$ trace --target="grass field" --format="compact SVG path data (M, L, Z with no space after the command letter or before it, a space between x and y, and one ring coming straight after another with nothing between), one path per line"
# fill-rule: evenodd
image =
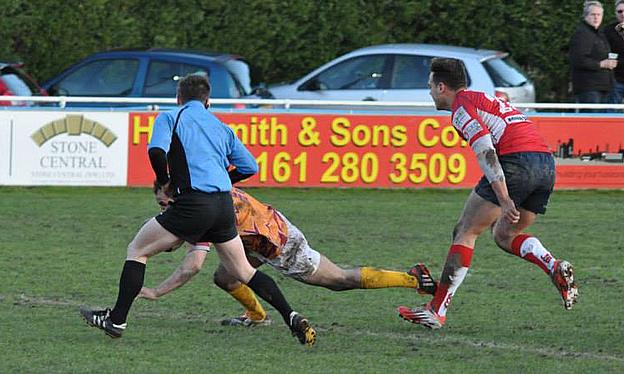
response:
M400 320L393 309L400 304L414 305L427 301L408 289L357 290L338 293L305 285L280 277L269 268L265 271L275 277L293 306L309 317L320 335L315 348L301 347L280 322L264 328L247 329L219 326L219 319L240 313L239 305L211 283L217 255L210 254L202 272L186 286L158 301L136 301L130 315L128 328L122 339L112 340L98 330L87 327L78 314L79 305L113 306L126 246L141 223L156 210L150 190L114 188L0 188L0 373L130 373L317 372L321 373L380 372L495 372L592 373L624 372L624 319L621 308L624 289L624 191L556 191L548 211L531 230L555 255L574 263L580 290L579 302L572 311L564 311L553 285L537 267L497 250L488 232L478 241L469 275L456 295L444 329L433 332ZM312 246L343 266L371 265L403 271L416 262L424 260L438 277L455 223L468 190L359 190L249 189L250 193L282 210L305 233ZM145 284L152 287L172 272L184 255L183 250L154 257L148 265ZM267 307L277 323L279 314Z

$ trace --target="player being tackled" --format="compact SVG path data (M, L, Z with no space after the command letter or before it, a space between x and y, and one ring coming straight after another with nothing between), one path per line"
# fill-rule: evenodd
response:
M260 202L242 190L234 188L232 193L236 214L237 229L242 239L250 263L254 268L266 263L285 276L309 285L324 287L336 291L397 287L410 288L421 294L433 295L437 286L424 264L417 264L406 272L386 270L370 267L340 268L326 257L310 247L303 233L282 214L270 206ZM222 325L254 327L270 324L270 318L250 288L238 281L227 272L223 266L219 266L214 274L214 282L239 302L245 309L245 313L241 316L229 318L222 321ZM138 297L154 300L185 284L195 274L200 271L209 250L207 243L198 243L192 245L182 263L170 277L154 288L143 287ZM306 327L297 330L291 329L302 343L311 345L315 339L315 332L305 320Z

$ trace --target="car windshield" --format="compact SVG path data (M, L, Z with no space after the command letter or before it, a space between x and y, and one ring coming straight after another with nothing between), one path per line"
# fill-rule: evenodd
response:
M495 87L518 87L524 85L528 80L526 76L518 64L509 57L503 58L495 58L484 61L483 65L490 76L494 83Z
M66 95L79 96L129 96L133 88L134 82L139 65L139 59L104 59L87 63L64 78L52 88L52 92Z

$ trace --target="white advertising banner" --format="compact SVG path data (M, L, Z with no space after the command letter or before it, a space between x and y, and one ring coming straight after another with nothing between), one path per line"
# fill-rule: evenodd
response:
M8 112L0 112L0 185L79 185L102 186L125 186L127 182L128 138L128 113L86 112Z
M10 168L11 162L11 157L12 153L11 146L12 131L13 127L11 116L7 116L0 112L0 184L4 184L3 181L5 176L10 176L12 172Z

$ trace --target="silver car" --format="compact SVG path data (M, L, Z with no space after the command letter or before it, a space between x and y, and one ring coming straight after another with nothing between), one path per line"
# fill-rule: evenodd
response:
M435 57L448 57L462 60L467 72L469 88L491 94L515 103L535 102L535 88L518 65L504 52L440 45L416 44L388 44L366 47L351 52L329 62L290 84L273 85L268 88L273 97L277 99L301 99L367 101L403 101L432 102L428 87L428 76L431 59Z

